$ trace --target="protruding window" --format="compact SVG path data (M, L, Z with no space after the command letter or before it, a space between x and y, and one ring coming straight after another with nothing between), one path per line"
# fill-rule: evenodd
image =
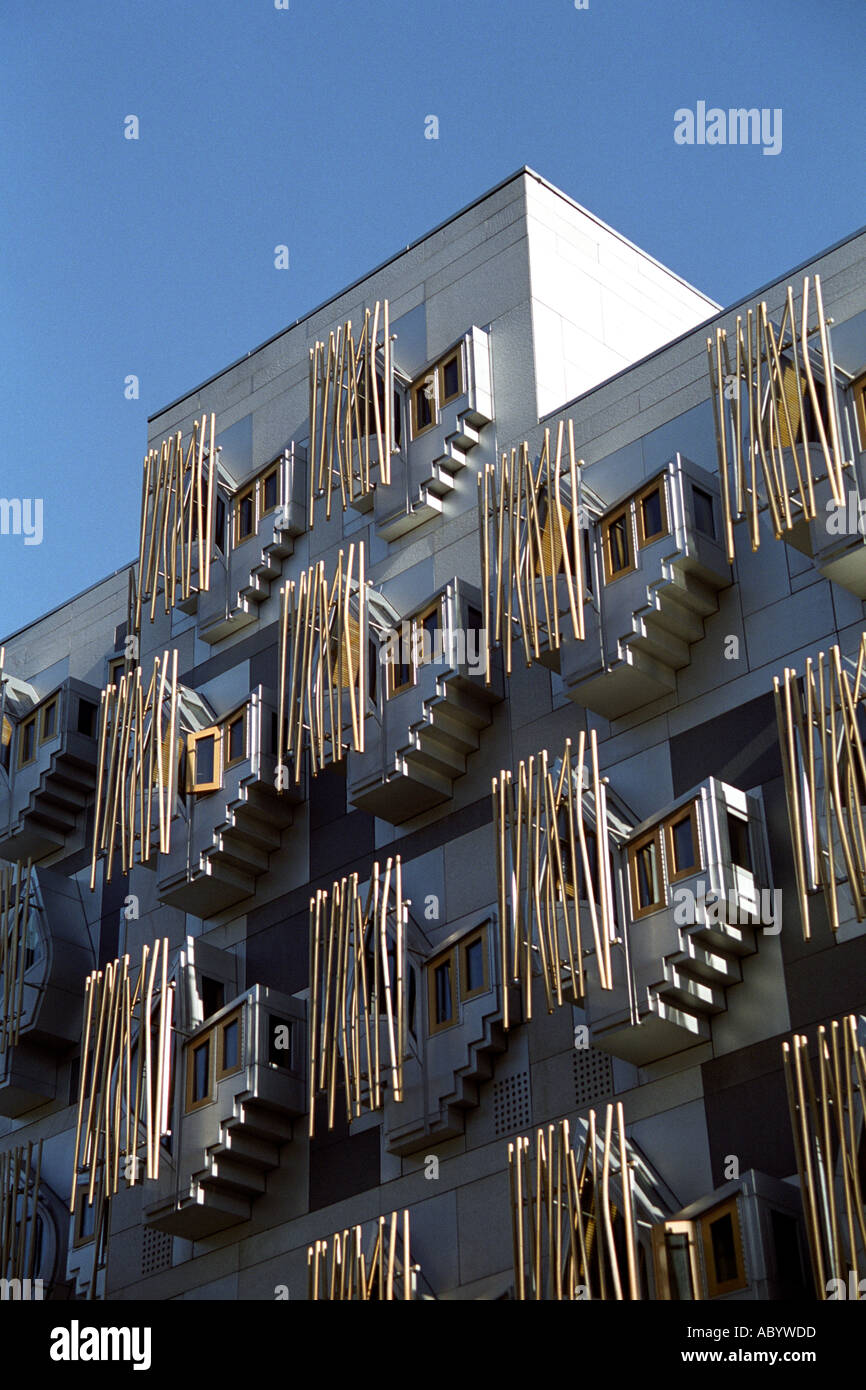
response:
M669 880L673 881L690 874L700 867L700 855L696 811L694 803L677 813L666 822L666 830Z
M439 376L440 404L445 404L463 394L462 384L461 355L459 347L439 364Z
M249 485L237 498L235 504L235 545L239 544L252 535L256 529L255 510L255 489Z
M631 530L631 509L626 505L603 522L603 543L605 570L606 577L609 582L634 568L634 560Z
M727 817L727 824L732 864L745 870L751 872L753 868L750 841L748 821L728 810Z
M221 733L216 726L189 735L187 744L190 790L199 793L217 790L221 787Z
M242 710L229 720L225 728L225 768L230 767L244 760L246 756L246 710Z
M638 917L653 912L664 904L664 893L661 869L660 832L657 828L636 844L630 847L628 856L631 881L633 916Z
M34 714L20 725L18 739L18 767L25 767L34 761L36 756L36 715Z
M659 479L637 497L637 513L640 545L644 546L668 534L668 530L663 479Z
M455 960L455 953L452 948L442 959L430 965L428 972L429 984L429 999L430 1033L433 1034L453 1025L456 1021Z
M209 1035L199 1043L192 1045L188 1050L187 1099L187 1111L192 1110L209 1102L212 1098L211 1039Z

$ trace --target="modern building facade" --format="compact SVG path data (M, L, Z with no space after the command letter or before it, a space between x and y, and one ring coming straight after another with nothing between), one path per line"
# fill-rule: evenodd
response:
M832 1296L832 1281L866 1277L866 811L864 604L866 597L866 232L856 235L724 310L525 168L344 292L152 417L143 474L140 552L132 564L4 641L0 774L0 1278L38 1279L53 1298L795 1299Z

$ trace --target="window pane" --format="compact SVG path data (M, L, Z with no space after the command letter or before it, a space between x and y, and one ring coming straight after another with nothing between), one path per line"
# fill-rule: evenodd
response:
M211 735L197 740L195 746L195 777L196 783L209 783L214 780L215 758L215 735Z
M77 725L78 732L88 737L95 737L97 715L98 711L96 705L89 701L80 698L78 706Z
M646 538L650 538L661 533L663 529L661 497L660 489L656 489L641 499L643 533Z
M214 542L217 550L221 553L224 553L225 545L226 507L224 499L218 496L215 511L215 538Z
M671 828L671 838L673 847L674 871L678 873L696 867L696 859L692 828L691 813L675 823Z
M628 514L624 514L610 524L608 531L609 556L611 575L629 567L630 561L628 538Z
M203 975L201 985L203 1016L206 1019L221 1009L225 1003L224 992L224 983Z
M713 501L711 496L697 487L693 487L692 492L695 523L696 530L714 539L716 534L714 522Z
M442 368L442 382L444 397L447 401L459 393L459 368L458 359L455 354Z
M420 430L425 428L433 422L433 404L432 395L429 399L426 393L428 388L423 384L416 388L414 395L416 418L416 428Z
M738 1273L736 1255L734 1225L731 1213L727 1213L710 1224L711 1243L716 1274L716 1283L720 1284L737 1279Z
M45 740L52 738L56 731L57 703L53 700L50 704L44 707L43 712L42 738Z
M435 968L435 996L436 1012L435 1021L438 1025L451 1019L452 1011L451 962L447 961Z
M464 952L464 991L468 993L483 988L484 982L484 968L483 941L479 939L467 945Z
M223 1049L221 1070L226 1071L237 1067L239 1063L239 1020L235 1019L225 1025L222 1031Z
M228 736L228 753L229 761L237 761L245 756L245 723L244 716L239 716L229 725Z
M35 730L35 723L32 721L22 727L22 752L21 757L24 762L30 761L33 757L34 740Z
M263 504L264 510L270 510L276 507L278 490L277 486L278 480L277 472L273 471L265 477L263 487Z
M668 1233L665 1238L668 1260L670 1295L672 1301L691 1301L693 1297L690 1269L688 1236L683 1233Z
M270 1063L284 1067L291 1068L292 1062L292 1024L286 1020L273 1015L269 1015L269 1022L268 1035L269 1039L268 1058Z
M254 524L253 515L253 492L249 492L238 501L238 533L241 538L248 536L252 533Z
M647 907L659 901L656 843L654 839L640 848L636 854L636 870L639 907Z
M194 1103L204 1098L208 1094L209 1084L209 1060L210 1044L209 1039L193 1051L193 1082L192 1099Z

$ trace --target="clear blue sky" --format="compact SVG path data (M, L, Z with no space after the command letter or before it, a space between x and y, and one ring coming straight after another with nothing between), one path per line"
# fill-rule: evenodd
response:
M74 0L66 5L3 0L0 16L0 220L2 497L43 498L44 539L28 548L20 536L0 536L0 635L9 633L128 561L136 551L141 466L147 417L388 257L525 163L712 297L728 304L863 225L865 3L857 0L594 0L579 12L569 0L290 0L287 12L268 0ZM681 147L673 141L674 110L707 105L783 108L783 151L766 157L759 148ZM283 242L290 247L290 270L275 270L273 249ZM439 115L440 139L424 140L424 117ZM140 399L123 398L128 373L140 377ZM139 141L124 139L124 117L140 120Z

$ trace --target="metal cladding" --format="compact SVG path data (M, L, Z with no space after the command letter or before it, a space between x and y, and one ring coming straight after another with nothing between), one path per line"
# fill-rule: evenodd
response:
M707 345L728 559L735 561L733 523L746 517L753 551L760 547L759 513L767 504L776 538L781 538L800 521L816 519L815 462L809 451L816 446L834 502L844 502L846 461L842 448L833 359L819 276L814 276L815 324L811 326L811 280L804 277L799 317L795 309L793 286L788 285L784 312L778 330L770 321L765 300L737 317L732 351L725 328L718 327Z
M150 600L150 622L155 619L160 584L162 580L165 614L169 613L176 604L209 587L211 550L216 502L215 476L216 472L215 417L213 413L195 421L186 447L180 431L162 441L159 447L150 449L144 460L138 569L132 632L140 633L143 601Z
M23 1013L24 979L27 967L27 941L34 874L29 860L26 866L18 860L15 865L5 864L0 869L0 976L2 980L2 1011L0 1015L0 1055L18 1044Z
M511 675L515 639L522 642L527 667L545 651L558 651L564 635L580 641L584 638L584 585L578 505L578 475L572 422L559 422L554 452L551 446L550 431L546 430L539 460L533 465L527 443L502 455L500 465L489 464L478 477L478 493L484 627L488 637L487 683L491 678L491 655L495 645L503 646L506 674ZM564 479L568 496L562 495Z
M327 1095L328 1129L334 1126L337 1087L343 1080L347 1120L360 1117L364 1109L376 1110L382 1107L384 1084L389 1084L393 1100L402 1100L409 975L405 934L406 908L403 897L401 860L388 858L383 873L378 862L374 863L366 898L362 903L357 873L334 883L330 891L320 890L310 901L310 1088L309 1133L315 1134L316 1095ZM387 1027L384 1047L380 1033L382 1016Z
M597 1128L595 1110L589 1111L586 1141L575 1150L572 1144L568 1119L537 1129L533 1153L529 1137L521 1136L508 1144L509 1182L516 1300L570 1301L590 1299L635 1300L642 1298L638 1270L638 1241L629 1152L621 1103L606 1106L603 1133ZM618 1215L611 1189L612 1176L620 1175L624 1247L615 1238L614 1224Z
M0 1280L32 1280L36 1271L38 1254L38 1239L36 1215L40 1189L43 1142L40 1138L36 1146L32 1141L0 1154Z
M346 556L341 549L330 584L322 560L302 573L298 581L292 580L281 589L279 662L280 672L278 761L282 767L286 754L293 757L296 781L300 781L304 744L309 749L311 774L315 775L329 762L340 760L349 746L363 753L367 660L367 614L364 545L351 543Z
M143 1161L145 1179L159 1177L161 1136L168 1131L172 1054L172 1021L174 984L168 980L168 938L143 947L140 968L131 972L128 954L107 964L104 969L92 972L86 983L70 1209L73 1214L80 1199L97 1208L95 1223L97 1234L105 1217L104 1206L119 1189L121 1176L128 1187L134 1186Z
M557 770L551 767L547 749L520 763L516 775L504 769L492 783L496 840L501 952L504 984L520 985L524 1020L531 1019L533 960L539 959L548 1012L565 1002L581 1003L585 992L584 946L577 885L584 881L599 979L602 988L612 987L610 944L613 936L612 891L609 876L608 844L605 790L599 775L597 740L594 730L590 739L590 765L585 767L586 733L579 735L576 761L572 762L572 741L567 739ZM593 797L595 848L591 851L586 840L585 795ZM508 987L503 990L503 1022L505 1029L521 1020L509 1018Z
M371 1231L376 1231L372 1247L365 1258L362 1225L357 1225L316 1243L308 1248L308 1298L312 1301L409 1301L413 1298L415 1273L410 1260L410 1212L391 1212L390 1217L380 1216Z
M176 750L178 733L177 681L177 650L154 659L151 677L146 687L141 665L135 665L122 676L118 685L111 684L102 692L99 738L99 754L91 868L91 889L95 888L97 858L101 852L107 855L106 880L110 882L118 840L122 872L127 874L135 862L135 845L138 840L138 861L145 865L151 858L154 828L158 829L159 853L169 852L177 773Z
M379 480L383 485L391 484L390 459L392 444L393 377L388 300L376 302L372 312L366 308L362 328L356 339L351 319L329 334L328 343L316 342L310 353L309 527L314 525L316 499L324 496L326 520L331 518L333 494L339 490L343 510L372 493L375 486L371 471L378 462ZM376 440L375 455L371 454L371 436Z
M866 762L858 714L866 698L866 633L861 639L857 662L843 660L838 646L807 660L802 679L791 667L773 681L788 808L788 815L804 938L811 936L810 896L821 889L831 930L835 933L840 925L840 887L847 884L857 922L866 919L866 830L862 805L866 797Z
M863 1098L866 1094L866 1049L857 1030L863 1023L853 1014L819 1027L815 1038L796 1033L782 1047L789 1106L816 1296L821 1300L839 1296L830 1292L835 1279L847 1290L849 1275L856 1289L865 1273L863 1252L866 1247L866 1191L863 1186L862 1155Z

